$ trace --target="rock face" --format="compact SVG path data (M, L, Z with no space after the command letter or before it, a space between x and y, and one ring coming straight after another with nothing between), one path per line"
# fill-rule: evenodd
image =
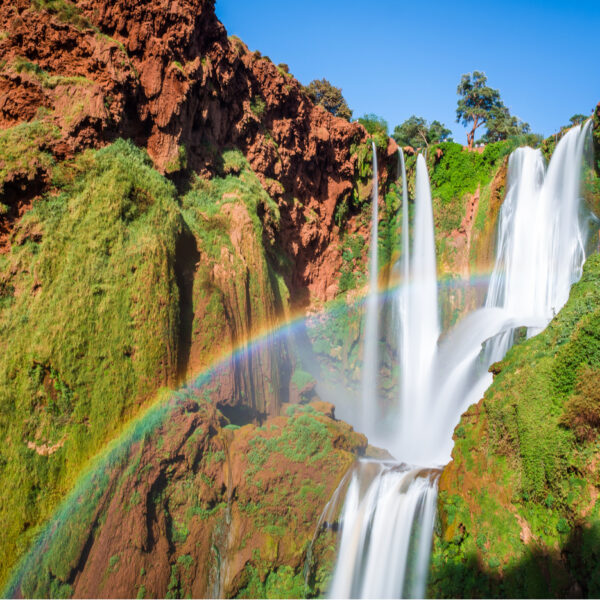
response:
M141 421L122 444L82 485L48 529L48 535L33 553L11 591L29 597L66 596L83 597L298 597L306 594L304 566L320 513L357 454L365 453L366 438L332 417L332 407L322 402L300 407L288 416L269 419L261 429L251 424L238 429L225 426L226 420L213 406L187 393L159 416L146 416L145 421L159 420L155 426ZM323 582L311 578L314 593L323 592Z
M239 39L228 39L224 28L216 19L212 0L185 0L175 3L86 0L73 5L65 0L22 0L0 7L0 29L8 34L0 38L3 65L0 75L0 127L6 128L37 119L56 127L56 135L43 146L58 160L89 147L101 145L123 136L146 148L160 171L176 174L185 168L208 176L218 171L222 149L235 146L243 152L267 191L281 207L282 222L277 241L295 263L289 282L298 304L306 304L312 295L323 301L335 293L341 255L334 242L338 234L334 219L337 205L352 194L358 178L356 148L369 137L361 125L337 118L309 100L293 77L256 52L251 54ZM48 170L40 169L10 183L19 196L35 195L43 185ZM396 170L395 145L392 140L380 160L382 180L385 187L389 164Z

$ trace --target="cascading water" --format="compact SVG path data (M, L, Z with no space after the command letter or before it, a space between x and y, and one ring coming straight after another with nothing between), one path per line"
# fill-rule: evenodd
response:
M400 356L401 381L398 444L394 444L394 450L407 461L418 465L419 457L420 438L429 418L427 402L421 401L430 397L430 380L439 332L435 246L431 194L425 159L420 154L417 159L416 174L415 215L413 249L410 253L409 271L400 294L404 304L400 322L405 349ZM404 239L402 247L409 248L408 240ZM403 223L408 221L408 214L404 214Z
M378 345L378 327L379 323L378 314L378 168L375 142L372 144L373 160L372 220L369 259L369 290L366 305L366 313L364 333L363 365L361 388L362 421L364 430L370 434L374 434L374 426L376 422L378 409L377 400Z
M508 190L500 215L497 257L486 302L487 307L502 307L516 318L541 320L544 327L567 300L571 285L580 278L585 258L585 227L581 220L579 196L581 165L586 138L591 128L591 121L581 128L573 128L565 135L557 146L546 173L543 156L540 151L529 148L519 148L509 157ZM488 351L492 361L501 359L512 342L511 332L507 332L492 343ZM539 328L529 328L529 335L539 332Z
M579 193L581 163L590 128L589 123L568 132L558 144L546 172L541 152L526 148L515 151L510 157L507 196L500 215L496 261L485 306L469 315L438 344L439 326L430 192L424 158L417 158L417 175L414 240L409 248L407 202L403 201L403 283L398 293L400 384L397 438L387 440L387 446L402 463L360 461L351 477L342 513L340 547L330 593L331 597L424 597L434 518L439 468L450 460L452 433L464 409L480 398L493 379L488 370L491 363L502 358L513 342L513 331L523 326L532 334L544 328L568 298L570 286L579 278L585 257L586 229ZM369 407L376 405L376 371L370 382Z

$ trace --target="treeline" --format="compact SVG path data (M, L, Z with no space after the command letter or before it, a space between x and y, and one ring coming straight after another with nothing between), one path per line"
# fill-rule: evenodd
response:
M543 141L543 135L532 133L530 125L511 113L502 100L499 90L489 87L485 73L477 71L463 75L457 89L458 98L456 112L456 121L467 128L467 146L471 149L477 144L485 144L520 137L523 144L537 146ZM421 116L412 115L394 128L391 135L400 146L421 149L431 145L447 141L453 141L451 130L438 120L428 121ZM304 90L309 97L334 115L350 120L353 114L342 94L342 90L334 86L326 79L312 81ZM357 119L371 134L390 135L389 127L386 120L374 114L367 114ZM589 116L576 113L562 130L584 122ZM475 135L479 129L485 127L485 132L476 142Z

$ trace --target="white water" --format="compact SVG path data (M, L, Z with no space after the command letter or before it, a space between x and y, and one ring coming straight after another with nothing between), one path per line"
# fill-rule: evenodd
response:
M506 308L517 320L537 319L542 321L544 327L568 299L570 286L580 278L585 258L585 227L581 220L579 191L581 166L586 136L590 132L591 121L582 128L572 128L559 142L547 170L541 152L530 148L518 148L511 156L509 162L507 194L500 213L498 246L496 262L485 306ZM496 340L489 350L491 361L501 360L513 341L509 332ZM529 335L539 332L540 328L529 328Z
M403 263L403 285L398 294L400 388L396 439L388 439L386 445L401 462L396 464L361 461L352 476L343 508L339 553L330 593L331 597L424 597L437 494L437 477L431 467L440 467L450 460L453 430L467 406L479 400L493 379L488 370L491 363L502 358L512 344L516 328L526 327L530 335L540 331L566 302L570 287L580 276L585 257L586 235L579 192L581 167L586 136L590 130L589 122L584 128L573 128L558 144L546 172L540 152L528 148L516 150L510 158L507 195L501 211L498 233L497 257L485 307L470 314L438 343L439 329L431 199L424 158L418 157L414 235L413 245L409 247L407 203L403 202L403 262L410 259L408 277ZM376 374L370 395L363 390L372 407L377 404Z
M433 484L440 472L423 469L413 469L393 463L370 461L361 461L353 475L347 492L341 519L342 532L338 565L329 591L332 598L396 598L399 590L405 590L409 597L424 597L424 577L413 577L410 582L406 582L406 570L411 554L416 554L416 563L421 570L426 569L431 540L430 531L414 530L415 524L433 519L435 511L436 488Z
M399 355L401 378L398 442L394 446L394 452L413 463L412 456L420 445L422 433L430 417L427 403L417 400L431 397L431 375L439 332L437 293L437 279L432 205L430 187L425 160L420 154L417 159L416 180L414 236L412 251L409 250L408 235L403 241L403 246L410 257L409 273L399 294L402 313L400 317L404 351ZM406 213L403 217L403 223L409 222Z
M377 395L377 381L379 360L378 353L379 322L378 315L378 168L375 142L372 145L373 161L372 220L369 259L369 290L366 305L366 314L364 334L363 365L361 388L362 421L367 432L372 433L377 419L378 410Z

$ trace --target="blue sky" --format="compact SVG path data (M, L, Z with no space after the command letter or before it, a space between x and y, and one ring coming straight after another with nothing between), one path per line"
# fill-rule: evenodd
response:
M236 34L253 50L257 49L277 63L287 63L295 77L305 84L316 78L326 78L342 89L355 118L371 112L383 116L392 128L413 114L443 121L454 133L456 141L464 142L464 129L455 122L456 88L462 73L481 70L487 73L489 85L498 89L511 112L531 124L532 130L547 136L559 129L575 113L589 113L600 99L600 0L582 0L506 0L501 2L486 0L414 0L410 2L381 0L216 0L216 13L231 35Z

